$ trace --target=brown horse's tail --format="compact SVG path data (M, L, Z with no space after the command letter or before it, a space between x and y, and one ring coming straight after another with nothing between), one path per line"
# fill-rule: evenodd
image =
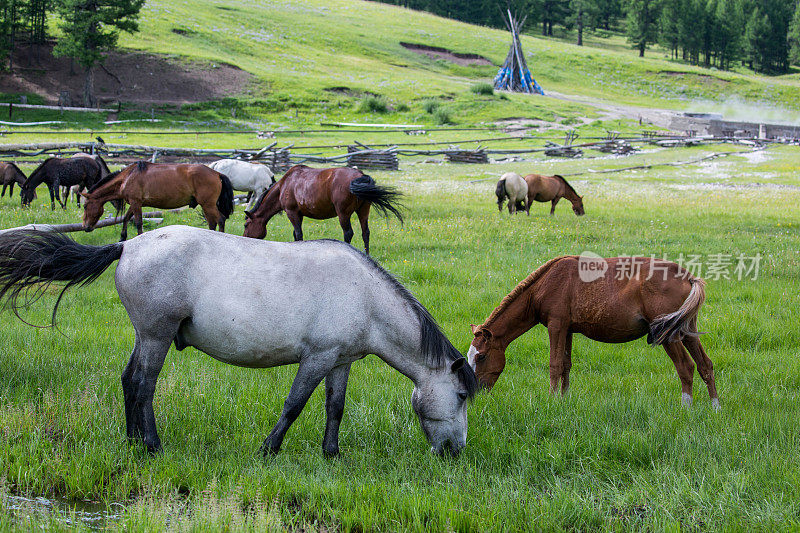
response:
M402 197L402 193L391 187L377 185L373 178L367 175L363 175L351 181L349 188L350 192L359 199L370 203L375 206L382 215L387 217L389 213L394 214L402 224L403 218L400 208L404 207L399 202Z
M219 211L225 219L229 218L234 209L234 199L232 183L226 175L219 173L220 179L222 183L222 188L216 204Z
M650 332L648 336L648 342L654 346L681 340L686 337L696 336L700 335L696 330L696 319L700 308L705 300L705 281L699 278L690 277L691 290L687 298L677 311L656 317L650 325Z

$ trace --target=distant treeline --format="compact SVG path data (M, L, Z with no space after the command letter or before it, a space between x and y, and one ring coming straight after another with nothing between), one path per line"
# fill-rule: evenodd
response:
M648 46L657 43L672 51L673 57L694 64L727 69L736 62L740 62L759 72L774 74L788 72L790 64L800 64L800 0L512 0L507 5L521 16L528 16L527 26L538 25L545 36L553 35L553 26L560 26L569 30L577 30L577 44L582 44L584 29L617 30L626 34L629 41L643 56ZM378 0L385 3L394 4L476 24L505 28L501 13L507 4L496 0Z

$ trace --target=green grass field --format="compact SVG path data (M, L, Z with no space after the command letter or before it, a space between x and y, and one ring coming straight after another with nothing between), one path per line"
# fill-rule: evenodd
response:
M673 260L698 255L707 266L717 254L761 256L758 279L717 279L708 275L708 298L698 321L707 352L714 362L723 412L713 413L702 380L696 379L694 408L682 409L677 373L663 350L649 348L644 340L611 346L576 337L570 395L562 399L549 396L547 331L537 327L509 347L507 369L491 393L479 395L470 408L468 446L456 461L432 456L410 405L411 383L373 356L353 366L341 436L342 458L331 462L322 458L323 394L317 391L287 436L281 454L265 461L257 449L278 417L296 368L250 370L224 365L191 348L169 354L156 391L155 410L165 451L154 458L126 441L120 375L133 345L133 331L113 285L113 267L91 286L68 292L61 304L57 329L30 328L5 309L0 317L0 530L77 530L90 527L76 513L89 505L110 512L98 526L121 531L288 530L320 531L717 530L800 530L800 397L800 363L797 358L800 259L798 147L776 146L757 153L732 145L664 150L650 147L632 156L458 166L403 159L400 172L370 172L379 182L394 185L406 194L407 224L372 216L372 255L399 278L439 320L446 334L463 353L471 340L470 323L480 323L517 283L553 256L591 251L605 256L653 254ZM503 131L436 131L437 118L426 110L433 98L457 126L486 126L502 118L525 117L576 127L583 139L613 130L635 134L644 126L608 117L591 105L523 95L478 95L469 87L492 79L508 50L509 34L372 2L303 0L263 3L150 0L143 10L140 34L122 37L121 46L197 62L235 64L254 75L245 92L212 102L154 109L161 122L104 126L105 115L16 110L14 121L65 120L64 126L0 129L3 143L91 140L100 132L108 143L257 149L273 141L250 134L176 135L187 130L310 128L327 121L421 123L429 132L413 137L391 132L278 133L276 141L301 147L353 143L451 142L504 136ZM800 79L706 70L669 61L657 50L640 61L619 36L588 35L583 49L560 39L522 38L532 72L544 89L621 104L713 111L753 105L762 116L796 117L800 106ZM550 218L548 204L535 205L530 217L498 214L493 198L496 179L505 171L565 174L585 200L587 216L576 218L565 201ZM30 210L19 208L19 197L0 199L0 227L80 221L78 208L51 211L44 186ZM422 56L400 46L401 40L487 56L494 66L467 67ZM48 325L56 288L22 314L31 324ZM697 164L613 173L596 172L630 166L700 159L714 151L729 155ZM305 238L342 238L336 221L305 221ZM545 138L562 139L564 131L552 130L501 144L511 149L542 145ZM119 227L74 236L92 245L117 241ZM291 226L283 215L269 223L268 239L291 240ZM167 215L163 224L203 225L198 211ZM378 93L389 107L386 113L367 112L362 105L367 93ZM119 119L149 118L151 110L127 106ZM40 496L61 503L55 511L19 499ZM242 207L238 207L227 231L243 233ZM343 148L319 148L318 154L343 153ZM350 87L348 94L324 89Z
M62 302L58 330L27 327L6 310L0 317L0 499L22 494L115 503L107 528L129 531L247 529L472 531L537 529L762 530L800 528L798 437L800 370L796 347L800 298L800 241L796 207L800 197L795 147L777 147L764 152L736 154L701 164L613 174L587 173L645 162L687 160L709 154L709 149L674 149L618 159L528 162L482 166L407 164L399 173L372 173L379 182L397 185L407 196L408 222L372 220L373 256L400 278L429 309L458 348L465 352L471 337L468 324L481 322L518 281L551 257L590 250L603 255L700 255L707 263L713 254L762 255L758 279L708 279L708 298L698 322L706 349L714 362L723 411L715 414L701 379L695 381L695 407L682 409L677 374L665 353L641 341L610 346L575 338L571 394L563 399L548 395L548 345L545 329L537 327L510 346L505 372L491 394L480 394L470 408L468 446L457 460L441 460L430 453L410 405L411 383L374 357L353 365L341 438L343 458L329 462L322 457L323 393L317 391L289 433L279 456L265 460L256 452L278 415L296 368L250 370L224 365L193 349L170 352L158 385L154 407L165 451L154 459L125 440L120 374L132 347L133 331L113 287L113 267L92 286L69 292ZM578 219L564 202L551 219L545 204L535 206L531 216L498 214L493 193L496 176L507 170L576 173L570 180L585 199L587 215ZM31 210L20 210L17 199L0 201L0 228L31 222L73 222L79 219L77 208L51 213L42 188ZM0 529L74 528L55 515L29 511L0 512ZM53 290L23 315L32 324L47 324L57 292ZM337 223L305 221L306 238L341 238ZM117 240L118 227L75 236L80 242L98 244ZM277 217L268 228L269 239L290 240L291 230L286 217ZM169 215L164 224L201 224L198 212ZM238 207L228 231L241 234L243 215Z

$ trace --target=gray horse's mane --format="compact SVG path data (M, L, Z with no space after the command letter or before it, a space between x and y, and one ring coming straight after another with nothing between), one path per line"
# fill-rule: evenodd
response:
M408 289L371 257L350 245L336 240L325 239L324 241L347 247L353 253L369 265L387 282L391 285L397 294L409 305L420 324L420 332L421 336L420 349L425 356L428 364L438 368L464 358L462 354L454 347L441 330L439 325L429 312ZM466 389L469 398L473 397L478 389L477 379L471 367L467 364L463 364L457 371L459 379Z

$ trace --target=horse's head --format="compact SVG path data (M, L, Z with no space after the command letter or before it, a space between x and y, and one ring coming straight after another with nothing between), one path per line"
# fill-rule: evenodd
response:
M583 216L585 213L583 202L583 197L578 195L578 199L572 203L574 213L578 216Z
M85 202L84 206L83 223L84 230L88 232L92 231L102 215L104 211L104 202L97 199L86 193L81 193Z
M27 182L21 185L21 190L20 194L21 198L21 204L23 207L28 205L36 198L35 187L31 187Z
M500 179L497 184L495 193L497 197L498 210L501 212L506 194L505 187L505 179Z
M490 390L497 381L505 366L505 348L493 337L492 333L489 329L479 326L473 325L471 326L474 338L467 354L467 359L469 364L475 372L480 387Z
M462 356L447 366L432 371L425 383L415 387L412 396L412 406L419 419L424 433L435 454L442 455L446 453L456 456L466 444L467 430L467 400L475 391L474 376L470 377L473 385L466 384L463 375L470 372L470 368L463 368L467 361Z
M257 219L252 212L245 211L245 220L243 236L258 239L264 239L266 236L266 223Z

